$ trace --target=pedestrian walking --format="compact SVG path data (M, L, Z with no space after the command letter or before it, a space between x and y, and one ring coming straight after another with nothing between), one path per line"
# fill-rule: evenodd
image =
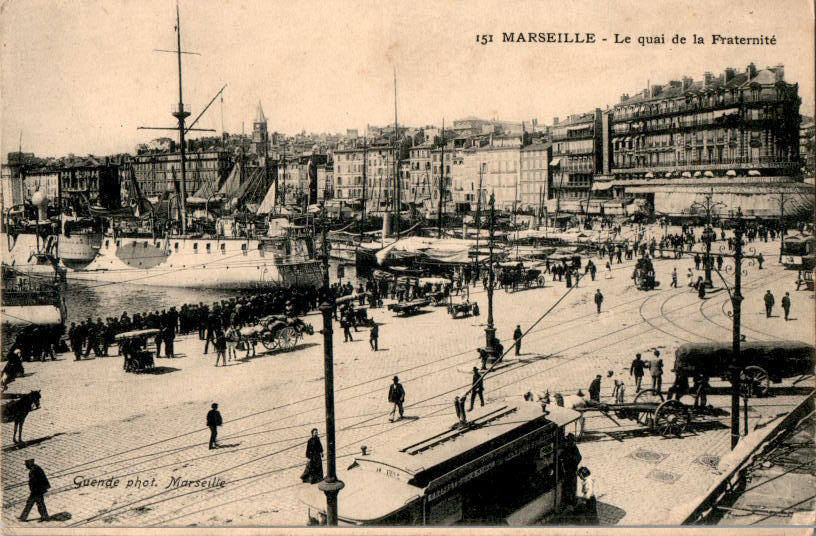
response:
M671 287L678 288L678 278L677 269L678 268L674 267L672 273L672 278Z
M71 345L71 349L73 352L77 361L81 360L82 348L82 338L81 331L73 321L68 331L68 337Z
M707 405L707 391L709 386L708 379L704 374L698 374L695 378L694 390L695 394L694 407L697 409L704 409Z
M226 335L222 329L218 328L215 335L215 345L217 353L216 363L215 366L217 367L219 363L219 359L223 361L223 366L227 366L226 356L227 344ZM246 344L250 344L248 340Z
M698 296L700 299L704 299L706 295L706 291L705 290L706 286L704 282L703 283L702 278L699 279L697 286Z
M600 402L601 381L602 377L599 373L591 383L588 390L589 394L590 400L597 402Z
M613 397L615 403L619 404L624 402L625 392L625 386L624 381L620 380L614 380Z
M389 421L394 422L395 418L395 414L398 409L399 415L399 419L403 418L404 409L403 407L405 396L405 391L403 387L399 382L399 377L394 376L392 385L390 386L388 396L388 401L393 404Z
M761 267L763 266L764 258L760 252L757 257L757 261L760 270L764 269Z
M608 262L606 264L606 279L611 279L612 277L612 271L611 264L612 263Z
M342 316L340 321L343 329L344 335L344 342L349 342L349 341L353 342L353 338L350 329L351 325L346 316Z
M698 252L694 257L695 269L695 270L699 270L700 268L701 262L701 258Z
M652 389L661 392L662 388L663 362L660 358L660 354L659 350L654 350L654 358L649 362L649 367L652 377Z
M44 499L44 495L50 488L50 484L43 469L35 463L35 459L26 459L25 464L29 471L29 477L28 481L29 489L29 495L26 501L25 506L19 518L22 521L27 521L28 516L35 503L36 503L41 522L50 520L48 514Z
M515 343L515 355L518 356L520 355L522 339L522 330L518 324L513 334L513 336Z
M482 408L484 405L484 384L483 375L481 375L478 368L474 366L473 368L471 398L469 411L472 411L474 407L476 396L478 395Z
M789 292L786 292L784 297L782 298L781 303L784 313L784 317L785 321L788 321L791 306L791 302Z
M223 424L222 416L218 410L218 404L214 402L211 406L211 410L207 413L206 420L207 426L210 430L209 449L213 449L218 448L217 439L217 428Z
M378 342L379 330L378 326L375 322L371 327L370 334L370 345L372 351L378 351Z
M322 481L324 476L322 463L323 453L323 449L322 444L319 438L319 433L317 428L311 429L311 436L307 442L306 455L308 462L301 476L301 480L305 483L313 484Z
M717 270L720 271L722 270L723 263L724 261L722 255L718 255L716 259L717 266Z
M766 318L770 318L772 314L772 308L775 303L775 299L773 295L768 288L764 296L764 300L766 312Z
M597 310L597 314L600 314L603 301L604 298L600 290L601 289L596 289L596 292L594 296L594 300L596 305Z
M639 392L641 389L642 379L644 374L644 370L646 363L642 359L641 353L637 353L635 358L632 362L630 366L630 376L634 376L635 380L636 388L636 392Z

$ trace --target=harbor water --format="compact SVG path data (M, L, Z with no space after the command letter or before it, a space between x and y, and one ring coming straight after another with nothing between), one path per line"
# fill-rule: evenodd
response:
M130 316L136 313L142 314L150 311L168 309L174 305L177 309L184 304L208 304L240 295L242 291L217 289L196 289L173 287L152 287L126 283L112 284L84 284L71 282L64 291L64 295L67 311L66 325L70 326L71 322L80 322L90 317L94 319L120 316L126 310ZM331 282L342 281L343 283L350 281L356 285L355 265L336 261L330 261L329 273ZM342 278L338 278L338 269L342 265Z

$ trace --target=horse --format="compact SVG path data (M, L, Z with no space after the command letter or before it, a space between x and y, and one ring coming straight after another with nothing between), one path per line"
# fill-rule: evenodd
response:
M22 435L23 425L26 418L33 409L40 409L41 392L39 390L32 391L27 394L21 395L17 398L11 401L3 407L2 422L14 422L13 442L23 444Z

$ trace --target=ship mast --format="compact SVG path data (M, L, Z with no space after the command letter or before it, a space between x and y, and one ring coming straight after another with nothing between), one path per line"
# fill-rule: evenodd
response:
M400 157L399 137L398 133L397 110L397 94L396 73L396 69L394 69L395 119L395 150L396 152L395 165L395 224L396 238L399 239L400 235L400 214L401 210L399 169Z
M185 119L191 114L184 109L182 87L182 66L181 55L180 32L180 18L179 7L177 3L177 23L176 27L177 33L178 82L179 88L179 98L178 109L172 114L178 119L178 125L180 144L180 161L181 173L180 196L181 218L182 234L186 235L187 231L186 212L186 159L185 136Z
M442 145L441 150L440 179L439 186L438 215L438 237L442 238L443 208L442 204L443 202L444 191L445 169L444 157L445 155L445 133L444 118L443 116L441 141Z
M363 241L366 217L366 209L367 201L366 197L367 167L367 135L364 136L363 159L363 172L362 205L360 235L360 241Z

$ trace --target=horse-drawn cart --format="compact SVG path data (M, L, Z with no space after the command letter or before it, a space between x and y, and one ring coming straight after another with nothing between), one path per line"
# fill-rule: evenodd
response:
M124 357L123 369L127 372L139 372L152 369L154 368L154 352L152 348L151 343L160 332L158 329L145 329L116 334L115 340L119 343L119 354Z
M470 316L479 316L479 310L477 302L464 301L457 303L450 303L448 306L448 312L452 318L462 318Z
M431 302L427 299L416 299L409 301L389 304L388 309L392 311L397 315L407 316L419 313L423 307L427 307Z
M635 286L639 290L652 290L658 287L660 283L655 278L655 273L652 261L646 257L638 259L632 276Z
M259 342L268 350L279 350L288 351L295 347L305 332L310 335L315 332L311 325L304 322L299 318L293 318L282 315L271 315L261 319L257 324L243 327L239 331L241 340L253 346Z

